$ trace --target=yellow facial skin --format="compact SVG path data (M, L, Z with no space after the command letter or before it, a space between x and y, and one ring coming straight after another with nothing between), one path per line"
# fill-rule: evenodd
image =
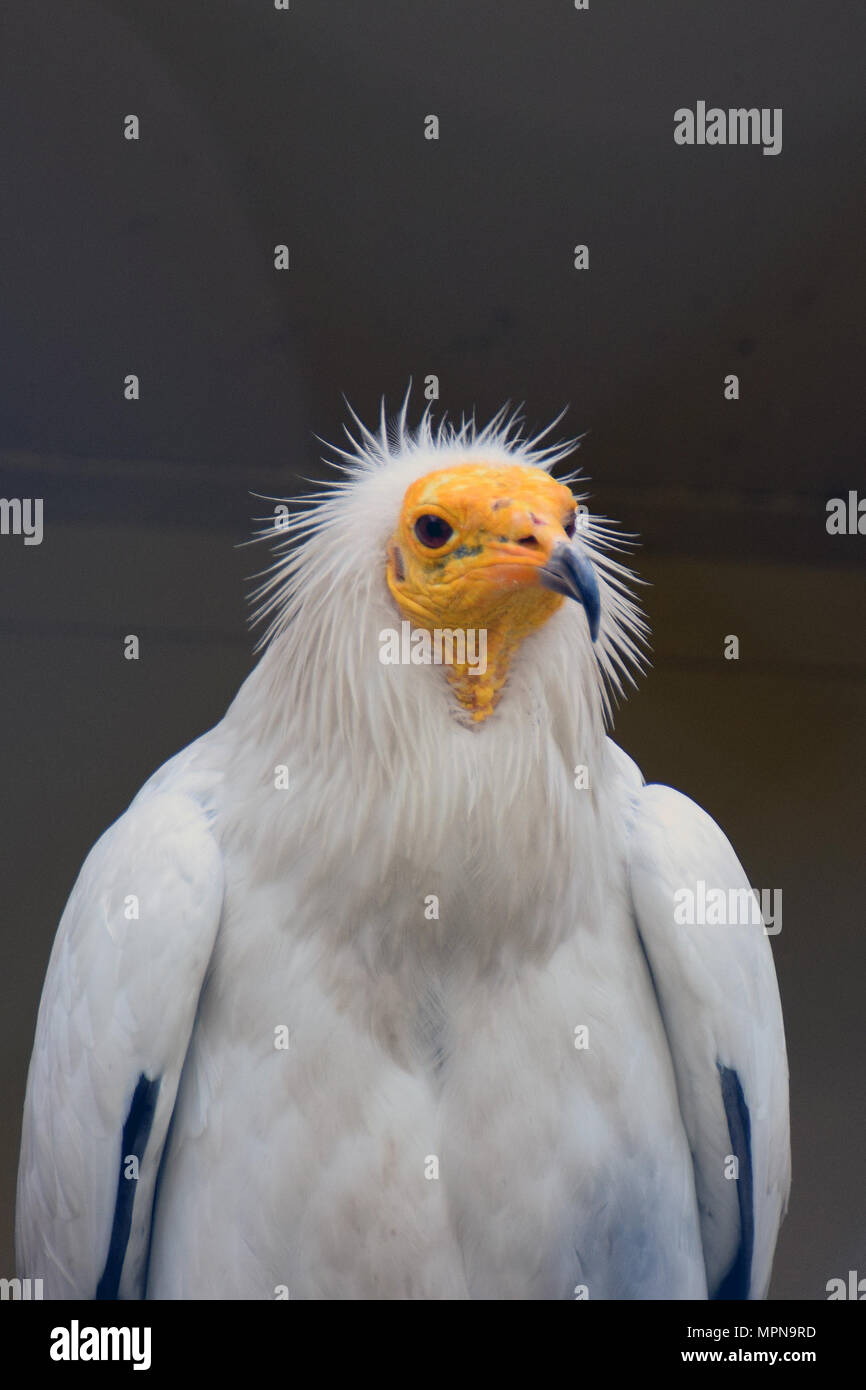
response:
M413 483L406 492L398 526L387 548L387 584L403 617L432 633L437 629L487 630L487 670L473 675L465 664L446 666L446 673L461 706L479 723L490 715L497 704L515 647L556 612L565 600L541 584L540 572L557 544L568 540L574 529L575 500L569 489L540 469L528 466L469 463L431 472ZM451 528L445 543L430 546L419 537L419 518L421 535L436 541Z

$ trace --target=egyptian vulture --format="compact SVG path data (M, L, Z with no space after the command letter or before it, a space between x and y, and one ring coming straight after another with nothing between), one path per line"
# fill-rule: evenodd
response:
M782 1019L769 941L759 920L716 926L679 921L675 898L700 882L747 899L748 880L724 834L702 809L673 789L644 783L636 766L607 736L612 704L639 663L644 627L611 531L552 472L574 447L525 437L519 420L500 412L489 425L407 424L406 403L395 421L348 431L332 483L270 524L277 557L256 590L265 651L219 724L160 768L87 856L60 923L44 984L27 1089L17 1198L18 1273L43 1280L45 1297L93 1299L684 1299L765 1297L789 1184L787 1071Z

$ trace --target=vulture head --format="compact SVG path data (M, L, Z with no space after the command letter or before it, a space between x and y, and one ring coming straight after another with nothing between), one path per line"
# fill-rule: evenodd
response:
M346 428L348 447L332 448L330 462L340 474L312 495L284 502L281 516L258 535L274 544L277 557L255 592L256 618L267 622L262 644L281 653L281 681L294 690L293 704L340 723L346 732L367 708L367 724L387 725L401 703L417 729L428 720L418 701L446 702L451 716L477 732L510 702L524 699L530 667L551 693L559 682L603 718L639 662L646 628L629 589L634 576L609 553L627 548L610 523L590 515L581 495L571 490L579 474L554 475L553 469L575 450L576 440L544 444L556 421L533 437L524 435L521 417L502 408L484 428L471 419L434 425L429 406L415 430L407 426L407 399L396 419L388 420L383 406L377 431L369 429L353 414L355 433ZM406 676L401 695L383 685L381 635L397 626L416 634L483 635L486 660L475 664L466 659L466 644L443 644L447 660ZM554 629L558 670L540 671L541 651L525 656L530 640ZM415 645L406 665L424 665Z
M576 501L569 489L537 466L478 459L423 473L405 492L397 526L387 549L387 585L403 618L432 634L455 630L465 635L462 650L445 667L459 704L478 722L492 713L507 677L511 655L524 637L544 624L569 596L584 606L592 639L597 637L600 608L599 591L594 569L576 535ZM484 669L467 661L466 634L484 634Z

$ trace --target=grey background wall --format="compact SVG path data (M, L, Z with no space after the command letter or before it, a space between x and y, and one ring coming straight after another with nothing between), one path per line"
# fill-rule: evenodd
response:
M775 1297L824 1298L827 1279L865 1268L862 882L866 537L826 534L826 499L866 488L863 464L866 295L863 272L866 18L847 2L597 3L580 13L566 0L507 3L293 0L289 12L242 0L6 2L0 21L4 249L0 261L0 463L3 497L44 497L46 537L39 547L1 536L3 922L0 1273L12 1274L11 1232L20 1112L41 981L56 923L85 852L153 768L219 717L252 662L243 583L262 558L238 547L260 507L248 493L290 494L321 472L316 434L337 439L345 416L342 392L367 419L414 381L438 374L442 409L490 414L506 399L525 401L529 424L540 425L567 404L596 504L643 538L636 559L654 632L654 667L617 718L617 736L651 779L669 781L702 802L730 834L755 884L783 888L784 927L773 943L789 1034L795 1185L776 1264ZM783 151L675 146L673 112L696 103L783 108ZM141 634L142 660L123 661L122 636ZM125 373L140 374L141 400L123 400ZM290 245L291 270L273 270L276 242ZM140 116L141 140L122 139L123 116ZM741 636L740 661L723 660L725 634ZM574 271L572 247L589 244L590 270ZM723 378L738 373L741 399L724 400ZM440 140L423 139L426 114L440 116Z

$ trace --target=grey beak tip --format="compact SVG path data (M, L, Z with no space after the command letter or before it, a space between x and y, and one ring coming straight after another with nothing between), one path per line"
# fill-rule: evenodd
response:
M591 640L595 643L599 633L601 609L599 587L593 566L580 545L574 541L556 546L548 563L541 572L541 583L553 591L580 602L585 609Z

